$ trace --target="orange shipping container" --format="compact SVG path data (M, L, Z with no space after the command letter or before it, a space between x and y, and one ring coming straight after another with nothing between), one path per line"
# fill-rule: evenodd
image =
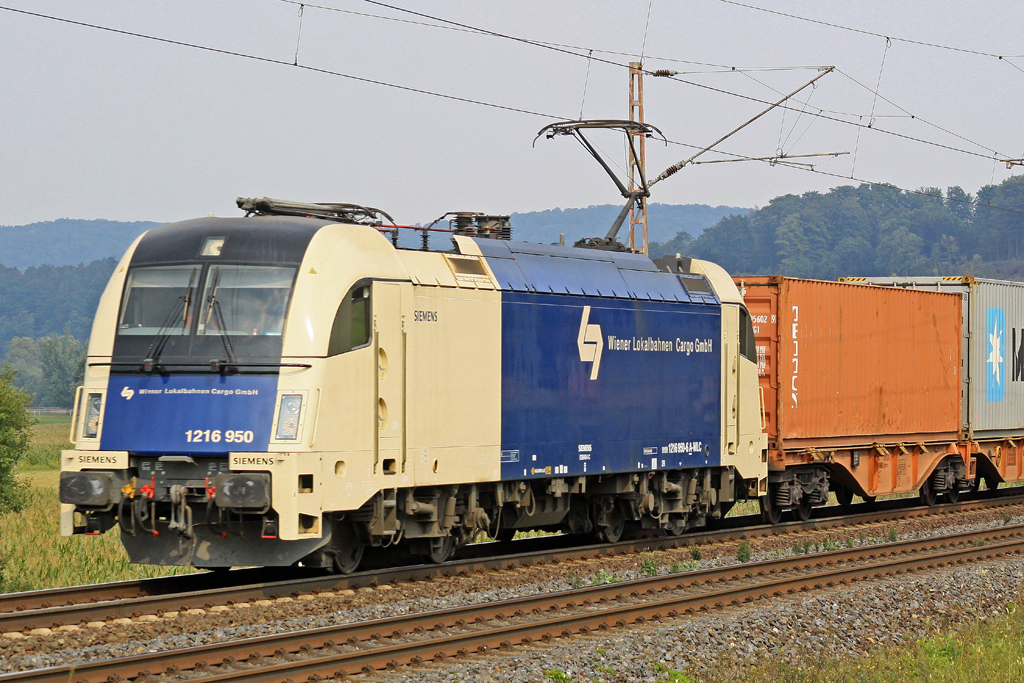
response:
M917 290L902 290L772 276L735 278L752 317L770 448L780 450L846 447L957 440L961 424L961 296Z

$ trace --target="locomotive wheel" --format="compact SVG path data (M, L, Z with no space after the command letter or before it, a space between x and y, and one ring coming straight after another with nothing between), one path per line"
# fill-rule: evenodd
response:
M341 574L349 574L357 569L363 557L365 546L361 541L350 523L346 521L336 522L335 531L335 539L333 543L332 563L335 571Z
M807 521L811 517L812 509L812 505L810 500L807 496L803 496L795 509L796 515L800 521Z
M771 493L759 498L759 502L763 521L768 524L777 524L781 521L782 511L779 507L771 504L769 500Z
M958 487L954 484L953 488L945 492L945 498L948 503L957 503L959 499L960 495L960 491Z
M338 548L333 557L333 563L335 571L340 574L349 574L355 571L358 567L363 557L365 547L362 543L354 542L354 543Z
M673 536L679 536L685 533L686 529L685 525L681 524L670 524L670 525L662 527L663 531L668 535Z
M836 488L835 492L838 504L844 507L852 505L853 495L853 491L845 486L841 486Z
M929 507L936 505L937 496L930 483L927 479L920 489L920 496L923 503Z
M454 536L448 535L443 537L430 539L430 551L425 557L435 564L441 564L449 559L453 553L456 545Z
M609 525L605 527L601 527L598 533L600 540L609 543L615 543L621 539L625 526L625 518L621 511L616 506L613 510L609 511L606 516Z

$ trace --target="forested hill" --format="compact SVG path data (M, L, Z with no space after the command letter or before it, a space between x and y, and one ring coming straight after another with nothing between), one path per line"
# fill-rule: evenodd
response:
M145 221L125 222L105 220L63 219L18 226L0 226L0 265L19 269L46 264L59 266L80 264L110 257L120 257L138 235L159 223Z
M0 226L0 265L19 269L46 264L53 265L75 265L109 257L119 257L139 234L159 224L147 221L123 222L104 220L65 219L18 226ZM512 214L513 238L517 240L554 244L562 233L570 244L581 238L605 235L621 208L617 205L600 205L577 209L552 209L543 211ZM650 240L665 242L681 231L696 235L730 214L746 215L751 209L721 206L652 204L649 208ZM407 246L414 248L420 244L418 236L410 234ZM628 229L628 224L621 229L620 239L625 240Z
M726 217L696 237L682 232L666 244L652 245L651 254L678 253L714 261L733 274L775 274L826 279L842 276L935 275L967 274L1008 279L1024 279L1024 176L1015 176L998 185L984 186L975 197L956 186L947 189L923 188L916 194L881 185L842 186L823 194L815 192L779 197L747 215Z
M67 328L76 339L87 339L100 296L118 261L112 257L94 261L86 265L66 266L41 266L28 268L23 272L15 268L0 267L0 368L7 353L10 340L15 337L37 338L61 334Z

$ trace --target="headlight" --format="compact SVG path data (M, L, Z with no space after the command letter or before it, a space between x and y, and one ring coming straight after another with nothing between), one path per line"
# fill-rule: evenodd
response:
M99 429L101 402L102 404L102 395L98 393L91 393L87 395L83 432L83 438L96 438Z
M222 508L268 509L270 502L270 494L271 482L269 474L247 473L241 474L221 473L216 476L215 481L216 490L215 497L216 504Z
M280 409L276 429L276 440L295 440L298 435L300 412L301 414L302 399L301 395L296 394L294 395L283 395L281 399Z
M113 474L109 472L97 472L93 471L73 472L61 472L59 492L59 498L62 503L68 503L88 507L102 507L110 504L113 485Z

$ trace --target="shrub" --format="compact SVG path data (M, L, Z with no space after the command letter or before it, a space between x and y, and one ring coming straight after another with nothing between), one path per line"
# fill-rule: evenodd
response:
M670 573L680 573L686 571L696 571L699 567L698 563L694 561L690 561L688 562L677 562L671 565L669 569Z
M24 495L23 487L16 482L13 471L18 461L29 448L33 421L27 410L31 402L30 396L24 391L14 386L15 371L6 365L0 372L0 514L20 509Z
M653 576L657 575L658 571L657 563L653 556L649 555L642 560L641 569L641 574L645 576Z
M702 553L700 547L696 545L692 547L690 552L692 560L696 561L700 561L702 558Z
M752 551L750 543L747 541L742 541L738 547L737 554L737 558L739 562L744 563L749 562L752 555Z

